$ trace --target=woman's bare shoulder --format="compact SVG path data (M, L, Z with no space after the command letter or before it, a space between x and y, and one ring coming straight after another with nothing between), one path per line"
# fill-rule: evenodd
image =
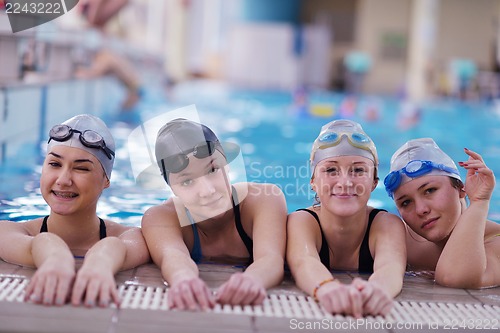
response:
M4 220L0 221L0 228L1 232L15 232L22 233L27 235L34 236L41 232L40 230L43 218L38 218L32 220L19 222Z

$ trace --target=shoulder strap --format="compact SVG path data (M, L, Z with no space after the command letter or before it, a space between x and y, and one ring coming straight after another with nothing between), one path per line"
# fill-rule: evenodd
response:
M42 223L40 230L40 233L47 232L48 232L47 221L49 216L45 216Z
M315 212L308 209L298 209L295 211L305 211L309 213L314 217L318 224L320 229L322 240L322 242L319 254L322 263L329 269L330 269L330 260L328 244L325 237L321 227L320 221L318 216Z
M236 190L232 185L232 202L233 210L235 217L235 223L238 233L244 244L250 256L249 259L249 263L253 262L253 241L248 235L245 231L242 225L238 198Z
M367 228L360 248L359 255L358 267L358 271L364 273L373 273L373 268L374 260L371 254L369 246L369 236L372 223L376 215L381 211L387 211L382 209L374 209L370 212L369 216Z
M193 260L197 263L201 262L202 257L203 257L201 249L201 245L200 240L195 221L194 220L188 209L186 207L185 211L188 218L190 222L193 233L193 246L190 255Z
M102 239L106 238L107 234L106 227L105 223L103 219L99 218L100 222L100 228L99 233L100 231L100 239Z
M102 239L106 237L107 236L106 227L105 223L103 219L99 218L100 222L100 239ZM48 232L48 228L47 224L48 218L50 216L45 216L42 223L40 231L40 233L44 232Z

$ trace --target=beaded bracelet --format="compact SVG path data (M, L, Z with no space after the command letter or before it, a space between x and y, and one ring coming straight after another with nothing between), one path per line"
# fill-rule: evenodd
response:
M335 281L336 279L332 277L329 278L324 280L319 283L314 287L313 292L313 299L317 302L318 302L317 295L317 293L320 287L327 283Z

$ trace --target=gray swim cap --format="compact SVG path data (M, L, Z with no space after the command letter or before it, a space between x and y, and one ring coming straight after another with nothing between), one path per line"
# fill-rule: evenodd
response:
M412 180L421 176L436 175L448 176L462 181L460 177L459 172L453 160L445 153L438 146L432 138L420 138L411 140L402 145L391 157L390 173L386 177L384 181L388 194L392 197L393 192L400 186ZM421 162L431 162L426 166L422 166L422 163L417 163L417 167L421 167L421 172L417 169L408 167L409 163L414 161ZM414 177L409 177L407 173L415 173ZM409 168L412 170L407 170Z
M110 179L114 161L115 142L106 124L99 118L95 116L87 114L81 114L69 119L61 124L53 127L49 133L50 138L48 143L47 152L54 146L62 145L81 149L86 151L93 155L98 159L102 166L108 179ZM85 131L92 131L96 133L86 133L92 140L90 146L85 144L80 140L85 140L86 135L82 136ZM74 130L68 132L66 127L60 125L65 125ZM97 147L89 147L94 143ZM103 141L98 141L100 135ZM73 131L79 131L79 133Z
M206 126L187 119L180 118L170 121L161 128L158 133L155 145L155 156L162 175L168 184L168 177L170 173L178 173L188 166L190 158L186 155L193 153L193 156L201 159L212 155L216 149L225 157L227 163L231 162L239 153L239 147L235 144L227 142L221 143L213 131Z
M322 127L319 135L314 142L311 152L310 161L311 172L313 176L316 165L321 161L327 158L341 156L361 156L369 159L374 162L376 168L378 165L378 157L375 145L371 139L363 130L360 124L350 120L335 120L327 124Z

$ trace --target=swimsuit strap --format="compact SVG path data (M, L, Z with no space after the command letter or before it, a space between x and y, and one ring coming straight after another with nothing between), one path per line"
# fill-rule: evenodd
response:
M371 225L376 215L381 211L387 211L380 209L373 209L370 213L366 232L360 248L358 263L358 272L373 272L373 259L370 252L369 245L369 234L371 227ZM311 214L315 218L318 223L321 232L322 240L321 248L319 253L321 261L329 270L330 268L330 258L328 245L320 223L318 215L315 212L308 209L299 209L296 211L305 211Z
M47 221L49 216L45 216L42 223L40 230L40 233L47 232L48 232Z
M308 209L299 209L295 211L305 211L309 213L315 218L318 223L320 229L322 240L322 242L319 254L322 263L329 269L330 269L330 260L328 244L324 235L323 231L321 227L320 221L318 216L315 212Z
M100 218L99 217L100 223L100 229L99 227L100 233L100 239L102 239L106 238L107 234L106 230L106 226L104 220Z
M382 209L374 209L370 212L369 216L367 228L361 245L359 253L358 268L358 272L367 273L373 273L373 268L374 260L371 254L369 246L369 236L372 223L376 215L381 211L387 211Z
M239 207L238 197L236 190L232 185L232 199L233 211L235 215L235 223L238 233L244 244L249 254L249 263L253 263L253 241L248 235L245 231L242 225Z
M100 222L99 232L100 234L100 239L102 239L106 237L107 235L105 221L104 223L103 219L99 218ZM48 227L47 223L48 219L49 216L45 216L42 223L40 230L40 233L47 232L48 232Z
M193 233L193 246L192 250L190 254L191 258L197 263L201 262L202 256L201 245L199 236L195 221L194 220L188 209L186 207L186 214L191 224L192 229Z
M253 263L253 241L244 230L241 221L241 216L239 208L239 202L237 205L238 199L236 189L232 186L232 201L233 211L235 215L235 225L237 229L238 233L244 244L249 254L249 263ZM192 216L186 207L186 213L191 225L193 233L193 247L190 254L192 259L197 263L199 263L203 257L201 248L201 244L196 224Z

